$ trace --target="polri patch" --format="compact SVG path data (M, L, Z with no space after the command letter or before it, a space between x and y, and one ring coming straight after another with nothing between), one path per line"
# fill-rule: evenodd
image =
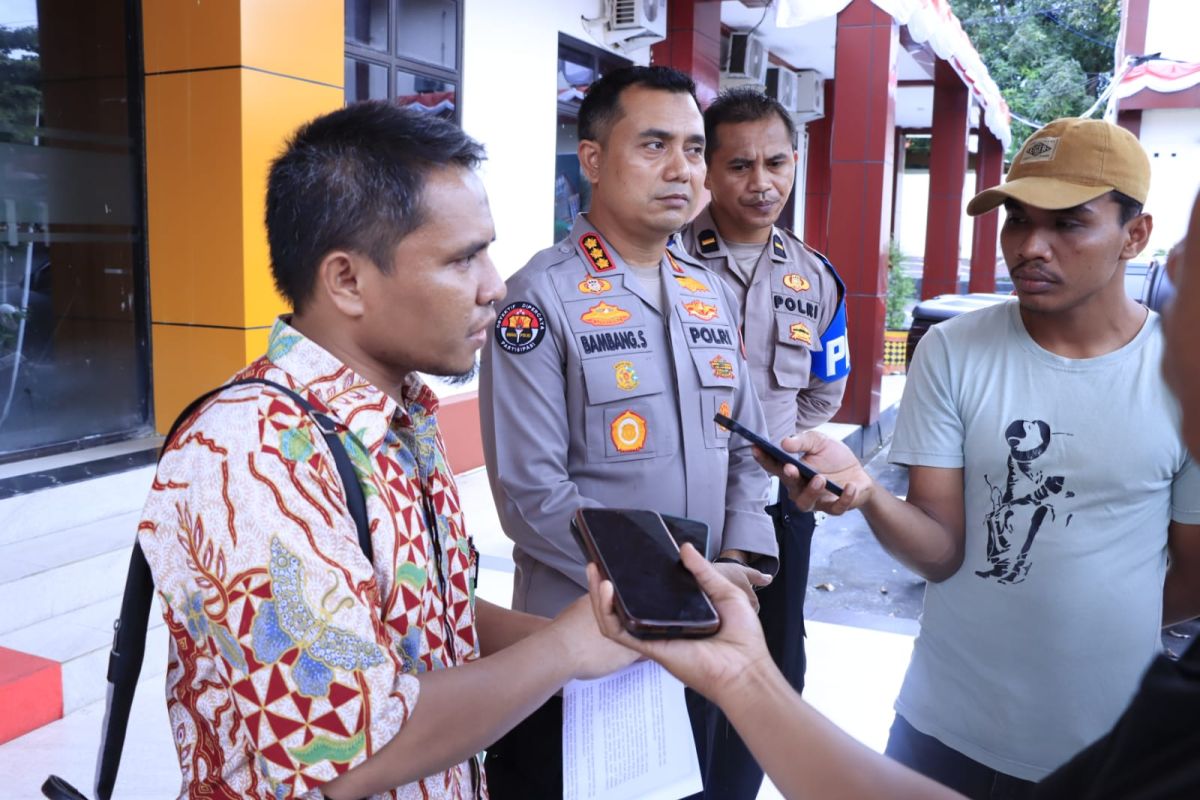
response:
M706 254L710 254L719 251L719 246L715 230L707 229L698 233L697 240L701 253Z
M598 272L604 272L615 268L598 235L592 231L581 235L580 244L592 265L593 269Z
M545 336L546 326L544 314L538 307L530 303L517 301L508 305L499 313L495 325L495 337L498 344L504 351L515 354L527 353L538 346Z

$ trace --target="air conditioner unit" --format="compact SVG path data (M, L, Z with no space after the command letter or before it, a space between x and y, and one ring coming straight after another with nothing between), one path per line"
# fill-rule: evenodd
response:
M616 49L626 52L646 47L662 41L666 38L667 26L667 0L605 0L606 15L599 20L585 20L585 26L591 27L589 23L603 22L602 36L604 43ZM590 31L595 39L595 31Z
M794 73L796 80L796 100L794 108L794 118L799 122L805 122L824 118L824 82L819 72L815 70L801 70Z
M766 94L775 99L789 112L796 112L798 81L795 73L788 69L780 67L769 67L767 71L766 86Z
M761 85L765 83L768 69L768 53L764 40L749 33L734 31L729 36L727 53L723 63L722 82L743 80Z

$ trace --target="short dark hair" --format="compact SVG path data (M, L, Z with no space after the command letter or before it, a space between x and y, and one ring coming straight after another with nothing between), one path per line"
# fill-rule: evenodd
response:
M675 93L688 94L699 107L695 83L688 75L673 68L662 66L631 66L617 69L604 75L590 86L580 106L578 120L578 135L580 140L604 140L613 124L621 117L620 95L627 88L638 86Z
M1120 206L1119 216L1120 224L1123 226L1143 212L1144 204L1129 196L1117 190L1113 190L1109 192L1109 197Z
M783 122L791 141L795 145L796 129L793 120L782 104L777 100L756 89L748 87L739 87L722 92L704 113L706 145L705 154L706 163L711 163L711 155L719 148L717 131L719 125L759 121L775 113Z
M390 272L395 245L424 221L422 202L426 176L436 168L450 166L475 168L484 157L483 147L452 123L425 112L407 110L380 100L352 104L306 123L290 138L283 153L273 162L269 172L265 214L273 279L278 290L299 312L314 291L317 269L323 257L335 249L365 253L382 272Z

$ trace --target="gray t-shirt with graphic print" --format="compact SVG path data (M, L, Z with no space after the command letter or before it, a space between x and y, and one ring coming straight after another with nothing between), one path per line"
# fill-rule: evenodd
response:
M1109 729L1133 695L1145 667L1159 649L1168 521L1200 524L1200 473L1181 443L1179 407L1159 374L1163 343L1159 316L1151 311L1140 333L1120 350L1092 359L1067 359L1044 350L1027 334L1014 301L961 316L932 328L922 340L909 373L890 456L893 463L963 469L966 531L964 564L953 577L926 587L921 630L895 709L916 728L982 764L1025 779L1039 779Z

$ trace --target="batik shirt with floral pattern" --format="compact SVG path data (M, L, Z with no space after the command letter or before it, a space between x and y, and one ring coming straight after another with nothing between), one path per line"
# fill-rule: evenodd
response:
M182 426L162 457L138 533L152 570L170 636L167 688L168 710L183 773L182 797L249 798L320 798L319 787L379 750L398 732L418 703L418 673L463 663L477 657L472 573L477 555L464 527L457 491L437 428L435 395L414 375L406 382L400 405L281 320L272 331L268 353L236 377L262 377L289 387L336 421L365 495L375 567L364 557L332 456L314 421L279 391L257 383L226 389ZM466 762L382 796L398 798L467 798L475 796L475 764Z

